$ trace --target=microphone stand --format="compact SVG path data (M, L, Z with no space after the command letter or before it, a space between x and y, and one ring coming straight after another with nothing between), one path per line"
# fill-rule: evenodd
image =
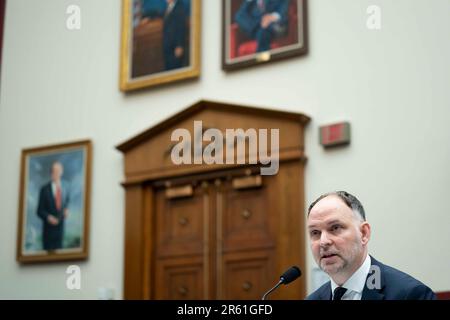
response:
M276 289L283 283L284 279L282 278L277 284L263 295L262 300L266 300L266 297L272 292Z

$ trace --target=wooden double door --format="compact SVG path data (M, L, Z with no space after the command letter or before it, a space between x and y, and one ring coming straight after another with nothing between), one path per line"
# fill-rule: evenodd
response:
M191 183L173 186L169 180L165 182L166 186L155 189L154 253L154 290L152 296L156 299L260 299L264 293L277 282L280 268L277 264L286 254L286 248L280 246L284 239L290 236L289 230L280 233L280 219L289 220L285 214L278 212L284 208L281 202L286 198L278 194L286 191L277 188L278 177L251 174L242 176L226 175L209 179L190 178ZM291 220L294 224L299 218ZM292 246L297 249L299 243Z
M209 180L199 180L191 184L157 190L155 199L156 209L155 234L156 238L155 259L155 290L154 295L156 299L259 299L264 292L277 279L273 277L275 250L275 216L270 214L275 199L271 199L268 186L270 179L263 184L261 175L230 178L216 178Z

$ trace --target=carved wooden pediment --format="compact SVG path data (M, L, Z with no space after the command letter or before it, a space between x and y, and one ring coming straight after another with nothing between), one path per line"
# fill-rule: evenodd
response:
M303 149L303 127L310 119L303 114L250 107L246 107L230 104L202 100L182 111L161 122L155 126L120 144L117 148L125 154L125 167L126 183L132 183L179 174L214 170L221 168L233 167L237 164L237 160L228 164L225 158L228 148L233 148L226 141L226 130L235 130L236 136L240 135L238 129L245 133L256 132L257 139L266 129L267 137L267 147L271 146L271 132L275 129L279 129L279 154L280 160L296 157L304 158ZM217 129L223 134L223 164L205 165L205 162L195 164L195 157L199 155L195 153L196 137L209 129ZM172 141L172 135L176 129L186 129L189 133L192 141L191 146L192 151L191 164L177 165L172 159L171 154L173 149L181 139ZM249 163L249 150L247 150L245 163ZM201 140L203 147L209 143ZM234 146L234 154L237 156L238 152ZM270 155L270 149L265 153ZM250 129L254 131L246 131Z

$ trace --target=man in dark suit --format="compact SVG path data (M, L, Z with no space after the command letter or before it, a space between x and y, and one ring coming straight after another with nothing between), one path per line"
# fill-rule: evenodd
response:
M37 214L43 221L43 250L53 250L63 248L64 223L69 214L68 208L69 202L69 191L66 183L61 180L63 173L63 165L59 162L54 162L51 167L51 181L42 186L40 193Z
M186 49L186 43L188 35L186 24L187 24L187 17L183 3L179 0L167 0L167 8L164 15L163 38L163 45L165 64L165 70L173 70L187 65L187 59L184 58L188 53Z
M238 24L240 29L251 38L257 40L257 52L261 52L270 50L270 45L273 38L281 36L285 34L287 30L288 16L289 0L243 0L241 5L235 16L235 20Z
M371 232L370 226L366 220L363 206L356 197L344 191L338 191L325 194L321 196L311 204L308 210L308 219L307 223L313 256L320 268L330 276L330 280L306 298L309 300L427 300L436 298L432 290L422 283L407 274L379 262L368 254L368 244Z
M163 27L162 42L164 62L164 70L167 71L188 66L189 62L189 49L188 51L189 36L188 21L190 9L190 1L184 0L143 0L140 12L140 23L144 24L155 18L163 18Z

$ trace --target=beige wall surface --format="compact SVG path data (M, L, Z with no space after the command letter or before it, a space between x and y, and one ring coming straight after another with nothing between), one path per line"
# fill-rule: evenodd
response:
M97 299L99 288L112 288L115 298L121 299L123 283L124 204L122 155L114 148L118 144L201 99L207 99L304 113L313 118L306 131L306 152L308 156L305 185L308 204L325 191L344 189L356 194L364 204L373 234L370 244L370 253L383 262L413 275L437 291L450 290L450 249L450 205L447 201L450 157L448 120L450 116L450 65L449 18L450 2L446 0L339 0L309 0L309 55L231 73L221 71L221 0L202 1L202 74L199 80L170 85L125 95L118 90L121 0L13 0L7 2L1 79L0 112L0 217L0 299ZM93 145L91 208L90 259L76 264L82 269L81 290L67 290L65 270L72 262L21 266L15 261L21 149L66 142L91 138ZM326 151L318 144L318 126L340 120L351 121L352 141L349 147ZM73 3L81 8L81 30L71 31L66 28L66 9ZM369 30L366 25L370 4L381 7L381 30ZM308 290L313 290L312 269L316 264L308 254Z

